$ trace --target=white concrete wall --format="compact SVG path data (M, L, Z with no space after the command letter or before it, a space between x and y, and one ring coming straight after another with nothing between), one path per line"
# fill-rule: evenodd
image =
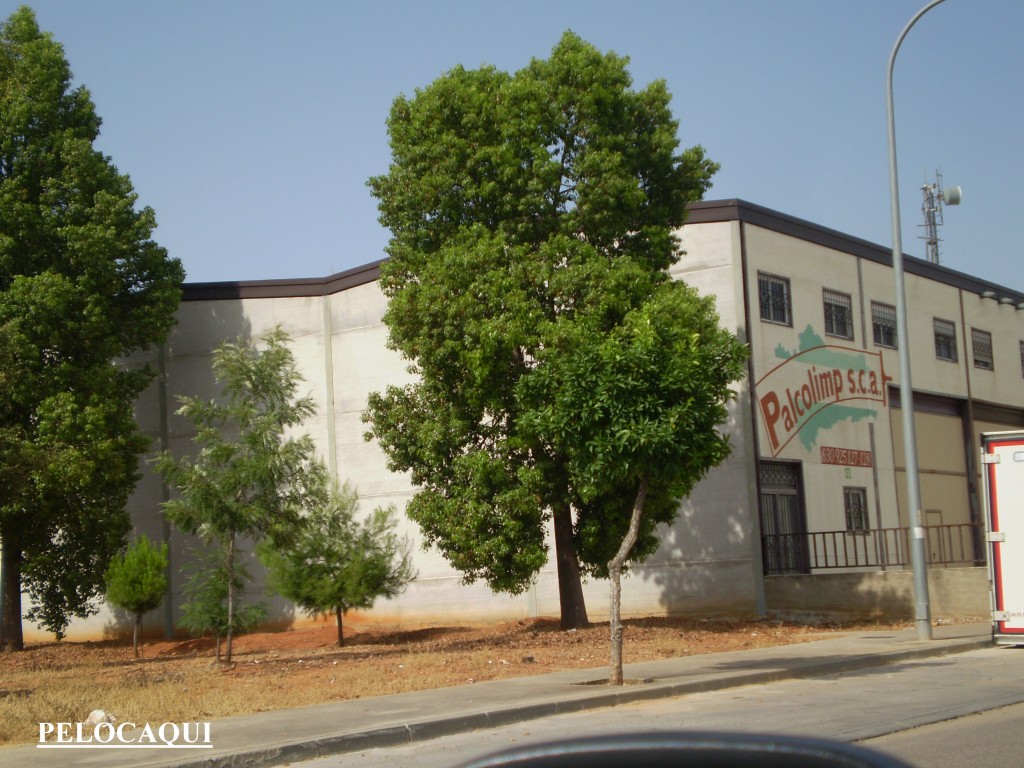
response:
M390 472L379 446L362 438L367 426L360 421L370 393L408 382L407 362L386 346L387 331L381 320L386 302L375 281L325 296L186 301L179 308L178 323L164 349L166 393L156 381L139 400L139 422L158 450L163 429L171 452L180 454L193 450L190 424L175 414L178 396L213 398L219 393L210 368L212 350L225 341L254 341L279 324L290 336L298 367L319 409L306 426L326 464L357 487L365 509L390 504L402 509L415 491L406 476ZM628 615L659 613L754 614L760 565L754 561L760 546L752 526L752 448L747 433L749 406L745 391L733 406L729 429L735 450L726 465L714 471L686 503L676 524L665 532L665 546L624 581L623 612ZM373 621L413 623L464 622L559 614L556 572L553 563L541 571L534 586L526 594L514 597L494 595L485 584L463 585L460 575L434 550L422 550L418 527L404 518L400 529L414 541L417 578L397 599L381 601L371 614ZM733 263L735 232L728 227L694 231L698 241L677 276L718 297L724 325L742 333L743 303L734 289L740 277ZM142 466L143 479L129 505L135 530L158 540L169 536L172 554L172 607L159 609L147 618L152 631L177 620L185 577L180 571L194 543L164 523L159 507L165 490L147 463ZM83 638L121 632L124 618L104 610L90 620L73 622L68 637ZM607 581L590 580L584 586L590 616L598 620L608 615ZM272 619L284 623L299 617L283 600L271 601ZM248 595L254 600L265 599L259 563L249 564L255 578Z

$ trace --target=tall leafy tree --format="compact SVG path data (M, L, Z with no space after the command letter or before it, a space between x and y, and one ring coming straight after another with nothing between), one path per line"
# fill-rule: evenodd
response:
M107 601L133 615L133 653L135 658L139 658L139 646L143 615L159 606L169 585L166 572L168 564L168 545L164 541L158 548L143 534L122 553L116 554L112 559L105 574L106 596Z
M125 504L136 482L138 458L149 445L136 429L132 411L135 398L152 378L149 369L116 362L165 339L179 300L183 268L150 238L156 222L152 209L139 207L130 180L93 146L101 124L85 87L71 87L72 75L60 45L39 29L31 9L22 7L0 24L0 352L0 562L0 648L23 648L21 594L27 590L35 606L26 615L61 637L71 617L92 613L110 557L123 546L129 525Z
M721 328L712 297L702 297L684 283L668 282L659 287L649 301L627 313L621 324L605 333L582 324L565 324L551 346L541 351L538 366L519 388L523 429L564 456L567 476L575 493L580 545L587 561L604 564L595 571L610 578L611 684L622 684L621 577L629 561L642 561L658 547L657 526L674 521L680 504L706 472L726 459L730 450L729 438L719 430L728 417L727 404L733 397L732 385L743 376L746 349L733 334Z
M157 467L179 494L164 505L165 514L176 526L215 547L220 553L226 590L225 649L226 661L231 663L234 620L240 577L236 570L239 538L244 536L258 543L266 539L275 547L289 543L298 529L302 511L322 502L325 487L324 468L317 462L313 443L308 434L297 436L289 434L315 412L313 398L297 396L302 377L297 371L286 333L278 328L263 337L260 349L241 342L224 344L213 353L214 378L222 385L222 397L214 402L184 397L179 412L195 426L198 454L176 458L166 451L158 458Z
M496 591L523 592L547 560L546 530L553 528L563 628L587 624L580 575L605 571L607 558L593 559L566 455L551 438L524 430L518 389L543 363L543 353L563 336L562 328L579 324L600 335L610 332L669 279L667 270L680 256L674 230L684 223L686 204L702 197L716 168L699 146L681 151L665 85L660 80L640 90L633 89L625 58L599 51L572 33L566 33L547 60L535 60L517 73L456 68L410 98L398 97L387 120L393 157L389 172L369 180L391 238L380 286L390 300L385 317L391 345L409 359L417 383L372 395L366 416L393 469L409 472L419 490L405 511L468 581L483 579Z
M357 519L358 494L348 484L333 487L326 503L313 507L304 519L293 544L279 551L267 547L260 555L268 567L271 587L296 603L311 615L334 614L336 622L338 646L344 645L343 617L351 609L370 609L378 598L390 598L400 594L415 575L411 562L409 540L396 534L397 512L393 506L375 509L361 521Z

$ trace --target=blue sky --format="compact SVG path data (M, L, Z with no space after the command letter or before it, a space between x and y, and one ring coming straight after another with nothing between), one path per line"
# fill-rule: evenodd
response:
M699 0L561 3L501 0L359 3L322 0L39 0L31 2L41 26L63 44L76 79L90 90L104 123L99 145L133 181L142 203L154 207L160 225L155 238L185 264L189 282L320 277L381 258L387 238L364 182L389 164L385 119L394 96L412 93L457 64L518 70L533 57L546 57L563 32L570 28L599 48L628 56L637 86L662 77L669 85L683 145L701 144L722 167L707 198L741 198L887 246L891 244L885 110L885 68L897 35L926 0ZM1018 0L947 0L920 20L902 47L896 67L896 109L904 251L923 257L921 187L940 168L947 186L963 186L963 205L946 209L942 264L1017 289L1024 289L1020 210L1024 205L1024 87L1024 4ZM21 3L0 0L4 19Z

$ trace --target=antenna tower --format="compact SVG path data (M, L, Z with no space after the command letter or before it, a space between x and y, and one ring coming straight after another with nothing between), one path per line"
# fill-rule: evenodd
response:
M926 252L927 260L935 264L940 262L940 244L941 240L938 235L938 227L943 224L943 204L956 205L960 203L962 192L960 186L955 186L948 189L943 189L941 172L936 171L936 179L934 183L927 183L922 186L923 197L922 210L925 222L923 226L925 230Z

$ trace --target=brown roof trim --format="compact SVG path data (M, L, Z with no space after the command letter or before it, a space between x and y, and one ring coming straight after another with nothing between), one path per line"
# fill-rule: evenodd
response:
M692 224L740 221L891 267L891 249L808 221L739 199L694 202L688 208L687 222ZM332 295L379 279L381 260L321 278L199 283L184 283L182 301L302 297ZM1016 304L1024 302L1024 293L993 283L915 257L904 255L904 267L906 272L975 293L991 290L1001 297L1008 297Z
M891 263L891 250L832 229L739 199L717 201L704 201L692 204L688 208L687 223L709 223L719 221L740 221L830 248L884 263Z
M381 259L369 264L357 267L322 278L221 282L184 283L182 301L206 301L265 298L284 298L331 295L355 287L379 280Z

